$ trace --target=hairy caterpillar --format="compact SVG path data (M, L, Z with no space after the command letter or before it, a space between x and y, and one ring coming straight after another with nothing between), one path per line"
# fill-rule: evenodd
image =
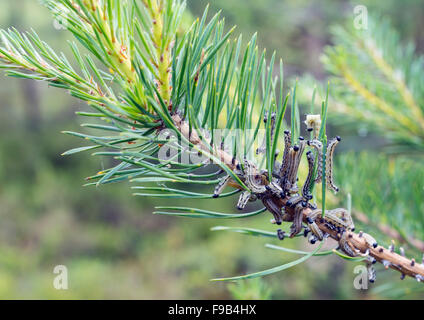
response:
M310 192L310 185L312 181L314 169L314 161L315 161L313 153L310 151L308 151L306 155L307 155L308 167L308 175L305 182L304 183L303 187L302 192L303 197L308 200L312 199L312 196Z
M339 192L339 188L334 184L333 177L333 157L335 148L337 145L341 140L341 138L337 136L338 137L334 138L328 143L326 155L326 176L327 186L335 192Z
M323 154L323 145L319 140L315 139L311 141L308 141L308 145L316 149L317 153L317 175L315 181L317 183L319 183L322 179L322 174Z

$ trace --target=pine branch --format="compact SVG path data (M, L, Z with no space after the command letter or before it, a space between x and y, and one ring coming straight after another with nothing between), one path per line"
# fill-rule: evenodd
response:
M297 85L291 91L291 131L284 131L284 142L280 138L289 95L283 96L283 66L280 60L280 77L273 78L275 52L267 64L265 51L259 52L254 34L243 53L241 36L235 40L229 40L234 28L227 32L218 13L207 22L208 9L181 38L177 37L179 24L185 5L180 1L144 0L141 5L135 0L46 0L47 6L68 23L68 28L90 54L82 56L75 44L71 47L81 75L75 71L64 55L58 55L34 33L22 34L14 30L2 31L1 66L9 75L46 81L57 87L65 89L94 108L95 113L79 112L81 116L102 121L107 123L89 123L82 126L104 132L98 136L75 132L64 132L89 141L92 145L73 149L64 154L69 154L96 149L106 149L93 155L109 156L119 160L119 164L88 178L88 185L98 185L128 180L139 183L161 182L163 188L135 187L142 190L163 191L153 196L190 199L217 198L226 186L242 191L237 206L241 210L249 200L260 200L265 207L247 214L228 214L199 209L172 207L160 207L156 213L208 218L240 218L254 216L267 210L273 214L276 223L292 222L290 238L298 236L303 228L312 232L314 237L322 242L328 235L340 243L340 249L351 257L369 257L420 281L424 280L424 267L380 246L374 247L359 234L353 233L349 213L343 209L335 214L326 209L326 187L338 192L333 180L333 153L340 137L327 141L326 130L328 95L322 103L321 117L307 119L307 124L313 133L309 142L300 136L300 120L296 97ZM352 74L350 84L375 105L393 117L399 117L405 127L411 125L414 131L420 128L364 88ZM188 163L180 162L178 158L188 154L199 154L222 169L219 173L198 174L197 169L208 168L209 162ZM218 185L212 195L168 187L166 184ZM307 153L309 172L301 191L298 187L298 172L304 150L314 147ZM318 216L316 207L311 202L314 183L322 181L322 213ZM255 275L265 275L300 263L319 253L322 243L315 250L299 260ZM225 146L225 138L216 134L217 128L236 132L235 143L230 149ZM164 161L160 155L163 145L170 147L174 155ZM257 157L251 156L260 137L259 129L265 132L262 147L256 149ZM400 81L398 87L409 104L415 105ZM96 66L91 56L96 57L109 74ZM277 149L284 144L284 154L280 164ZM391 70L381 63L384 73L391 76ZM113 82L117 89L113 90L109 82ZM222 181L216 178L225 172ZM141 197L151 194L135 193Z
M377 224L379 225L374 226L381 232L386 235L390 238L409 245L424 253L424 241L411 236L405 236L401 234L397 231L386 225L382 224ZM365 225L373 225L367 216L367 215L361 212L353 210L353 214L359 221Z

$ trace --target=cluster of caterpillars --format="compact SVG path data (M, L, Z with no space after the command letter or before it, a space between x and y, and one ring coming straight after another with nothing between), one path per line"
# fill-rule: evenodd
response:
M322 142L315 137L308 141L300 136L296 142L292 141L291 131L284 131L284 150L281 163L275 159L273 172L271 178L266 170L259 171L254 163L245 158L242 164L236 164L235 173L249 189L242 192L237 203L238 209L242 210L249 201L261 200L265 206L274 216L273 221L279 225L284 221L292 222L290 237L293 237L301 232L302 228L309 229L303 226L303 212L306 207L316 211L316 206L310 202L313 197L311 191L312 183L319 183L325 174L327 187L336 192L340 189L333 182L333 156L335 148L341 140L339 136L330 140L325 151ZM312 149L306 152L308 165L308 175L302 187L298 187L298 172L301 160L308 146ZM218 197L225 187L231 180L229 175L223 178L215 188L214 197ZM273 141L275 133L275 115L271 115L271 141ZM311 242L323 239L321 234L312 231ZM316 125L320 125L320 121L314 121L307 130L316 132ZM261 147L256 150L257 154L267 151L264 142ZM329 220L333 217L340 220L346 217L337 218L338 214L330 212ZM325 153L325 173L323 171L324 151ZM309 220L315 220L316 216L312 215ZM313 231L317 229L311 223ZM277 150L275 158L280 154ZM340 221L336 220L335 225ZM282 207L281 203L286 203Z
M249 190L242 191L236 207L242 211L249 201L261 200L265 206L274 216L272 222L279 225L284 221L292 222L289 237L294 237L303 231L303 235L313 244L324 239L329 234L324 234L317 224L317 219L329 229L337 232L340 236L339 249L350 257L365 256L368 267L369 282L375 282L375 271L372 265L376 261L368 253L364 254L352 247L346 237L347 231L354 231L354 223L348 211L342 208L326 211L324 218L322 216L322 211L310 202L313 198L311 191L312 183L320 183L325 174L327 187L335 192L340 191L333 181L333 157L335 148L341 140L339 136L330 140L325 151L322 142L317 139L317 127L321 124L318 118L311 117L315 121L306 122L308 131L314 133L314 137L309 140L299 137L298 141L294 142L290 131L284 131L284 150L281 163L276 160L271 178L266 170L259 171L253 162L244 158L243 165L237 163L235 173L245 184ZM312 149L306 152L306 156L308 164L308 174L301 189L298 185L298 171L302 157L308 146ZM232 180L229 175L223 178L215 188L214 197L218 197L225 187ZM275 116L271 115L271 126L272 140L274 135ZM277 232L278 239L282 240L287 236L280 228ZM362 234L373 246L377 243L370 235ZM258 154L266 151L266 144L264 143L255 151ZM304 214L306 207L310 213L305 219ZM325 172L323 172L324 162L324 151L325 153ZM279 156L277 151L275 157Z

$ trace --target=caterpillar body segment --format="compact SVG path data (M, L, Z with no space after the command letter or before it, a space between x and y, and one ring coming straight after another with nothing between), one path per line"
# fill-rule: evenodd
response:
M326 179L327 187L337 193L340 189L334 184L333 177L333 160L334 152L335 148L340 141L341 141L341 137L338 137L334 138L328 143L326 155Z

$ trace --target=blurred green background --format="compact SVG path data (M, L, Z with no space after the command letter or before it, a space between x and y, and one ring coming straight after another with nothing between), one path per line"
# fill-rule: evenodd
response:
M101 159L82 154L70 157L60 157L61 152L79 146L80 140L60 134L63 129L76 131L81 120L73 113L87 108L66 93L32 81L7 78L1 75L0 83L0 298L5 299L223 299L254 298L291 299L373 299L386 297L383 290L357 291L353 286L355 263L348 263L335 256L324 258L315 257L296 267L263 279L236 284L214 283L208 280L218 276L230 276L253 272L294 260L296 256L263 248L269 240L230 233L211 232L210 228L217 225L255 227L274 230L268 214L243 221L226 221L196 220L152 215L153 207L162 201L132 197L128 184L83 188L84 178L108 166ZM213 12L222 9L229 25L236 24L247 40L257 30L260 46L276 52L285 61L285 79L300 77L307 71L320 81L327 77L320 59L324 46L331 44L330 26L353 19L353 3L347 1L265 0L188 0L188 6L193 16L199 16L209 1ZM72 39L68 32L56 28L49 12L34 0L2 0L0 4L0 28L13 26L21 30L35 29L54 49L68 51L66 41ZM418 0L400 1L369 0L359 3L367 6L369 12L388 16L402 37L415 43L420 54L424 51L424 3ZM68 267L69 289L60 291L53 288L54 268L57 264ZM235 211L232 199L207 201L203 205L226 212ZM308 250L304 238L284 245ZM380 276L380 284L384 284L399 276L388 271L389 276ZM354 144L366 149L367 145L358 136ZM414 293L407 297L422 298L422 293ZM366 187L360 197L367 197ZM349 151L349 146L345 145L342 151Z

